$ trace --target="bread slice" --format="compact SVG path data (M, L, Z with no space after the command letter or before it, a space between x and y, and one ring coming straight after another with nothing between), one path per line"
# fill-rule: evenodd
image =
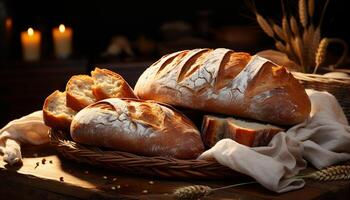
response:
M46 125L50 127L62 130L69 130L71 122L76 112L70 108L66 106L66 93L57 90L47 97L44 103L43 108L43 118Z
M274 135L283 130L282 128L275 126L267 124L262 124L255 122L246 121L229 117L223 118L207 115L203 117L202 132L202 138L205 146L209 148L213 146L220 140L226 138L230 138L241 144L251 147L262 146L266 146L271 140Z
M92 91L92 89L94 85L94 79L87 75L76 75L71 77L66 86L66 90L67 106L71 108L76 111L78 111L91 104L96 102L97 100Z
M98 100L100 100L108 98L136 98L136 97L132 89L129 85L123 78L123 77L116 73L106 69L95 68L95 70L91 72L91 75L94 81L94 85L92 89L93 93L97 99Z

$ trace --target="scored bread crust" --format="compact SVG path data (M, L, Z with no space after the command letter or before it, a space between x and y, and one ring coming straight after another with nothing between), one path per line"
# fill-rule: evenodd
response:
M116 73L107 69L105 69L95 68L95 70L91 72L91 75L94 80L94 85L92 88L93 93L97 99L98 100L100 100L108 98L137 98L133 91L133 90L129 85L123 78L123 77ZM109 92L105 85L109 84L113 86L113 91ZM105 77L101 80L100 76Z
M264 146L268 145L271 140L273 136L284 130L279 127L267 124L262 124L255 122L251 122L243 120L240 120L229 117L218 117L210 115L206 115L203 117L202 130L202 138L203 142L207 148L213 147L216 143L222 139L228 138L232 139L241 144L251 147Z
M182 114L163 105L150 101L131 99L110 98L100 101L85 108L78 113L74 118L71 125L71 135L74 141L85 144L105 147L146 156L159 156L172 157L180 159L190 159L197 158L204 150L204 148L199 131L191 121Z
M94 79L87 75L73 75L67 83L66 88L66 92L67 106L71 108L76 111L78 111L93 103L97 101L92 91L92 88L94 84Z
M76 112L66 106L66 94L67 93L56 90L46 98L44 103L43 106L43 115L44 123L48 126L56 129L69 131L70 125L74 115L76 114Z
M172 105L217 113L232 115L254 119L280 125L293 125L304 121L309 115L311 108L310 101L302 85L283 67L277 65L266 59L256 56L252 56L247 53L238 52L228 49L218 48L220 49L199 49L180 51L165 56L152 65L142 74L137 82L134 90L136 95L142 99L149 99L154 100Z

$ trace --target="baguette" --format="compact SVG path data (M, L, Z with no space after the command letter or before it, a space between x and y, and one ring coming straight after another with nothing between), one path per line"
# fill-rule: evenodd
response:
M66 94L67 93L56 90L50 95L46 98L43 107L43 116L44 122L47 126L58 129L63 130L69 130L72 119L76 112L70 108L66 106Z
M216 113L231 115L258 120L279 125L293 125L304 121L309 115L311 108L310 101L302 85L283 67L279 66L268 60L258 56L252 56L247 53L235 52L232 50L222 49L199 49L180 51L165 56L149 67L140 77L137 82L134 90L136 95L142 99L154 100L172 105Z
M74 141L85 144L106 147L113 149L132 153L145 156L158 156L171 157L181 159L192 159L197 157L205 150L199 132L192 122L180 113L171 109L166 106L158 104L154 102L134 99L127 99L111 98L100 101L81 110L73 119L71 126L71 136Z
M203 119L202 132L202 138L203 142L207 148L213 147L216 143L222 139L228 138L232 139L241 144L251 147L264 146L268 145L271 140L273 136L284 130L279 127L267 124L263 124L231 118L231 117L222 118L209 115L205 115Z

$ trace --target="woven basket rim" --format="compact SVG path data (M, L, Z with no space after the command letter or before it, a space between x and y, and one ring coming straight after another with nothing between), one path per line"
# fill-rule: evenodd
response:
M107 150L103 150L97 147L80 144L73 141L69 138L68 134L63 131L51 129L50 128L49 133L51 144L53 146L64 156L75 161L120 170L120 169L130 171L142 171L145 173L138 173L142 174L170 178L203 178L207 179L231 177L242 177L243 175L227 167L220 164L214 160L204 160L192 159L186 160L159 156L151 157L143 156L121 151Z
M298 72L291 72L295 78L300 79L298 80L309 81L325 83L332 83L349 84L350 86L350 78L342 77L328 77L318 74L313 74Z

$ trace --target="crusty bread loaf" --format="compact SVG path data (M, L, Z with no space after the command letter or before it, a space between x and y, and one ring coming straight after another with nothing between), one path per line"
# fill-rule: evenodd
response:
M199 132L192 122L183 115L165 106L151 101L113 98L100 101L85 108L79 112L73 119L71 126L71 135L74 141L85 144L105 147L146 156L159 156L172 157L182 159L191 159L195 158L203 152L204 148Z
M66 90L67 106L71 108L76 111L78 111L91 104L97 101L97 100L92 91L92 88L94 84L94 79L87 75L76 75L71 77L66 86Z
M134 94L132 89L129 85L123 78L123 77L116 73L106 69L95 68L95 70L91 72L91 75L94 81L94 84L92 89L93 93L97 99L98 100L100 100L108 98L136 98L135 94Z
M284 67L278 66L270 61L258 56L250 56L249 54L221 48L222 49L199 49L180 51L165 56L149 67L140 77L135 87L135 94L142 99L149 99L174 105L200 110L237 116L254 119L280 125L291 125L299 123L303 121L308 117L311 108L310 101L303 87Z
M76 112L70 108L66 106L66 93L57 90L47 97L44 103L43 108L43 118L46 125L50 127L62 130L69 130L72 119Z
M262 146L266 146L271 140L274 135L283 130L283 129L278 127L267 124L263 124L236 119L228 117L226 118L217 117L209 115L205 115L203 119L202 130L202 138L203 142L207 148L210 148L216 144L220 140L226 138L230 138L241 144L251 147Z

